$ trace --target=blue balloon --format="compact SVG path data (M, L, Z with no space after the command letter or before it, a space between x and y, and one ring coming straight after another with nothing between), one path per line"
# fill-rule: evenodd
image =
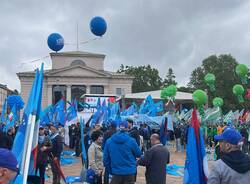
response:
M107 25L105 20L101 17L97 16L93 18L92 19L90 23L90 29L93 34L97 36L103 36L105 33L107 29Z
M57 52L57 51L61 50L64 46L64 40L62 36L60 34L56 33L51 33L53 34L50 34L47 40L47 43L50 49Z

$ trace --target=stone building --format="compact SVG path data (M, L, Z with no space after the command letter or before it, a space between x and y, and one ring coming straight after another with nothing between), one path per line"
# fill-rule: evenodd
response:
M63 97L70 101L75 98L79 100L80 97L84 94L103 94L124 95L128 93L131 93L133 77L126 75L108 71L104 71L104 63L105 55L78 51L51 53L50 54L52 62L52 69L44 71L44 81L43 90L42 107L44 108L50 104L54 104ZM34 77L35 73L34 70L30 72L23 72L17 73L18 78L19 77L21 85L21 95L25 102L27 101Z
M3 106L6 98L8 94L8 89L6 85L0 84L0 110L2 113Z

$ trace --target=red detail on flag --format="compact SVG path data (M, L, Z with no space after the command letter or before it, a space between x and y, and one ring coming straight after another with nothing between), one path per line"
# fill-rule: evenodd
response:
M198 144L200 138L199 133L200 124L197 116L197 112L195 108L194 107L192 114L191 126L194 128L196 140Z
M34 161L34 167L35 169L37 165L37 161L38 149L38 144L32 151L32 153Z
M57 168L59 172L59 173L63 179L65 183L67 183L66 180L66 179L62 170L60 166L59 160L54 158L53 161L55 164L55 165Z

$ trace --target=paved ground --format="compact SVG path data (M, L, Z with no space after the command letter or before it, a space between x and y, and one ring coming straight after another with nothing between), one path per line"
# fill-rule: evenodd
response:
M185 160L185 155L187 155L183 152L177 152L177 154L174 150L174 148L169 148L171 156L170 155L171 161L170 165L171 164L174 164L182 166L184 166ZM81 169L81 164L80 159L78 163L66 166L63 167L63 169L65 176L79 176ZM145 178L144 174L145 172L145 168L143 167L138 167L137 184L145 184ZM167 183L176 184L181 184L182 182L182 177L177 177L169 175L167 175ZM50 184L51 184L51 178L45 183ZM47 174L51 176L51 172L49 170ZM209 166L213 165L212 164L211 160L210 162L209 160Z

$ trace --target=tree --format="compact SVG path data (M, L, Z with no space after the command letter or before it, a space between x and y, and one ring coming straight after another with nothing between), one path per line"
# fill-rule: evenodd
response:
M127 66L121 65L119 70L116 72L120 73L124 73L135 77L132 84L132 91L133 93L138 92L151 91L160 89L162 85L162 80L157 69L153 68L149 65L145 66L146 65L134 67L135 66Z
M173 70L174 69L170 68L169 67L168 72L163 82L164 87L165 86L168 86L172 84L176 85L177 83L175 80L176 77L175 76L173 72Z
M235 73L235 67L237 66L238 62L230 55L222 55L216 56L217 55L212 55L202 61L202 66L197 67L192 73L188 87L196 89L206 89L208 93L209 105L212 106L212 102L213 98L217 96L223 98L224 101L223 110L227 111L232 110L246 108L244 109L249 108L249 102L245 102L240 104L235 96L232 91L233 86L238 83L240 84L241 83L239 78ZM205 82L203 77L208 73L212 73L216 76L215 87L216 88L215 92L210 92L209 88ZM246 86L244 86L245 88L246 90Z
M181 86L179 87L178 88L179 93L180 92L193 93L194 91L194 89L189 87Z

